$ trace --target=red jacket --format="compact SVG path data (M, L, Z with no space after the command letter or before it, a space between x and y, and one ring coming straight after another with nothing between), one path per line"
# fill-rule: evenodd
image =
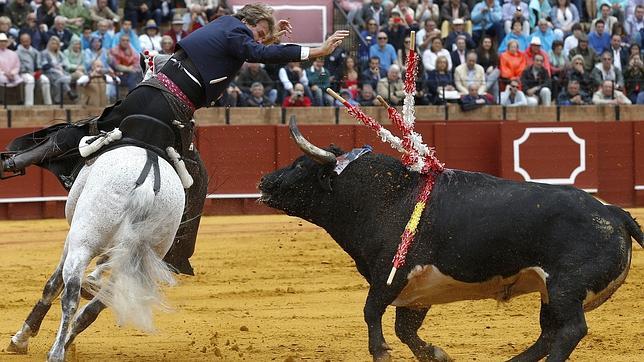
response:
M304 96L300 99L294 100L292 104L291 101L291 96L286 96L283 102L283 107L310 107L312 103L310 98L306 96Z

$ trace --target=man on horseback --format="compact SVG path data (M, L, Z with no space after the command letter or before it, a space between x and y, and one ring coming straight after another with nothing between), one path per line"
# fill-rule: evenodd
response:
M173 245L164 259L180 272L193 275L193 270L188 260L193 254L197 231L207 191L207 175L205 167L193 143L194 129L193 115L196 109L213 104L219 98L245 62L268 63L282 63L305 60L331 54L349 33L345 31L337 31L319 47L311 48L293 44L283 45L271 45L283 35L292 31L290 23L286 20L274 21L271 7L261 4L244 5L234 16L223 16L194 32L179 42L172 57L150 78L142 82L121 101L105 109L99 117L75 124L56 125L15 139L7 148L11 151L1 155L0 178L10 177L12 173L23 173L26 167L33 164L46 168L53 172L68 190L84 160L77 151L82 137L110 131L118 127L124 118L132 114L142 114L154 117L173 127L177 137L175 148L186 162L186 168L195 182L187 190L185 211Z

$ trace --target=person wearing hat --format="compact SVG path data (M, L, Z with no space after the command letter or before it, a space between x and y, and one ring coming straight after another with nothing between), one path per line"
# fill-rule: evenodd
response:
M16 87L24 81L20 75L20 61L18 55L12 50L8 49L9 39L5 33L0 33L0 87L9 88Z
M157 53L161 51L161 35L159 35L159 29L156 23L153 19L149 19L146 24L145 28L143 30L144 33L139 36L139 42L143 51L152 51Z
M177 43L187 36L188 34L183 28L184 23L182 15L177 13L173 17L172 23L171 25L171 29L167 31L164 35L170 36L175 44Z
M539 37L532 37L530 41L530 45L525 52L526 60L526 66L529 67L533 65L535 56L538 55L542 55L544 59L543 66L550 76L551 72L551 66L549 58L548 53L541 48L541 41Z
M534 30L530 36L531 38L538 37L541 42L541 49L546 52L550 52L552 48L552 44L555 39L555 34L551 27L546 19L540 19L538 22L538 27ZM561 33L561 38L563 38L563 33Z
M477 46L472 39L471 35L465 29L465 21L461 18L455 18L452 23L452 30L449 34L445 40L445 48L450 51L455 51L456 39L462 36L465 38L467 49L473 49Z
M597 54L589 45L587 34L581 33L578 38L578 46L570 50L569 55L569 59L571 59L577 55L579 55L583 58L584 62L584 68L586 72L590 73L597 62L598 63L600 61Z
M127 19L122 19L120 29L121 30L113 35L111 43L106 43L107 47L104 43L104 48L110 49L115 47L119 45L120 39L122 35L127 35L130 40L130 44L137 53L141 53L142 51L137 32L133 29L133 25L131 20Z
M79 124L60 124L20 137L12 142L10 148L13 153L2 158L1 177L7 177L7 173L18 172L35 163L51 170L67 185L71 186L73 167L84 160L75 152L82 137L102 131L111 131L120 125L123 119L133 114L141 114L156 118L172 127L178 135L175 148L185 162L187 170L193 178L193 183L187 191L184 219L177 232L175 243L164 259L179 272L194 275L188 259L193 254L198 228L207 190L208 178L205 166L194 146L194 112L198 109L212 104L223 95L244 62L281 63L306 60L329 55L337 48L348 35L349 31L337 31L317 47L308 47L295 44L273 45L282 35L293 32L291 24L285 20L275 21L272 8L262 4L244 5L234 16L223 16L192 33L179 41L175 52L165 65L159 63L152 76L143 81L122 100L104 110L98 118ZM125 34L120 39L124 41Z

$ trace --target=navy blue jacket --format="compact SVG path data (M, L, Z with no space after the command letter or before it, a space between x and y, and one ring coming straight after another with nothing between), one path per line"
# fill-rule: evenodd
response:
M222 95L230 82L234 79L244 62L265 63L283 63L301 60L301 47L297 45L277 45L265 46L255 41L251 30L238 19L232 16L222 16L190 34L189 36L181 40L178 44L187 54L197 68L202 79L205 83L205 104L197 105L198 107L210 104ZM225 81L209 85L210 80L227 77Z

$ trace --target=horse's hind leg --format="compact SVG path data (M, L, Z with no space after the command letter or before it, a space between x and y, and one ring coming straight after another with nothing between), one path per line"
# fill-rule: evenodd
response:
M63 288L63 282L62 271L65 259L66 249L63 252L63 256L58 266L45 285L42 295L40 299L33 308L21 328L12 338L7 350L9 352L21 354L26 354L28 349L28 341L30 337L36 336L43 320L50 308L54 299L60 294Z
M77 310L79 304L81 284L83 274L93 256L91 252L81 240L71 240L69 244L69 251L63 267L63 276L64 290L61 298L62 314L60 326L54 343L48 355L48 362L63 362L65 357L65 350L64 348L70 324Z
M70 333L68 335L67 340L65 344L65 350L69 347L76 337L79 334L92 324L96 320L98 316L106 307L100 300L95 298L85 305L77 315L72 324Z

